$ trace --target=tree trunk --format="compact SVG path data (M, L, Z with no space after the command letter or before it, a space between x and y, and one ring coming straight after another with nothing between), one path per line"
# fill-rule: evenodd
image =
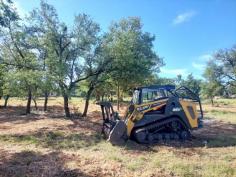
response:
M6 108L7 106L8 100L10 96L8 94L5 98L4 106L2 107Z
M209 98L211 99L211 105L214 106L214 104L213 97Z
M69 99L67 94L65 94L63 95L64 101L64 106L65 116L68 118L70 118L71 114L70 116L69 103Z
M45 92L45 96L44 94L45 98L44 103L44 110L46 113L47 109L48 97L48 94L49 96L48 92Z
M96 101L100 101L100 95L98 94L96 94Z
M30 88L28 92L28 97L26 109L26 114L30 114L31 109L31 105L32 95Z
M86 117L87 115L87 114L89 103L90 98L92 93L94 89L93 87L90 87L88 91L87 92L85 105L84 110L82 116L82 117Z
M124 92L122 90L120 93L120 101L123 102L123 98Z
M120 108L120 91L119 84L118 82L117 89L117 109L119 112Z
M34 106L35 104L35 109L38 110L38 108L37 103L35 98L33 98Z
M113 95L111 93L110 102L113 102Z

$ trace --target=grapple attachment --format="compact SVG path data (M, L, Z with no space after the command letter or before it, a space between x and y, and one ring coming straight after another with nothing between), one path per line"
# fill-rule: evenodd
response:
M120 119L118 113L114 111L112 104L109 102L100 102L96 104L98 104L100 105L102 110L103 122L102 133L106 139L110 142L115 145L119 145L124 143L126 141L127 137L126 133L127 129L126 125L124 121Z

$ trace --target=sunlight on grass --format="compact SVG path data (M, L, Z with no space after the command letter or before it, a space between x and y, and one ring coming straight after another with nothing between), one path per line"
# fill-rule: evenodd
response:
M154 176L158 174L165 176L177 176L196 177L200 176L207 177L219 177L217 176L227 177L236 176L236 170L235 166L236 160L236 135L230 134L231 128L234 128L234 124L236 124L236 113L231 112L232 107L221 111L218 107L208 108L207 106L205 117L215 121L217 126L217 122L222 121L219 125L225 125L223 131L218 128L220 127L211 127L211 131L216 134L211 137L208 137L208 143L206 147L199 146L187 147L182 146L178 147L165 145L146 146L138 144L132 141L128 141L125 146L114 146L102 138L100 132L86 132L81 131L77 132L74 129L65 131L61 130L55 130L52 122L57 120L55 119L50 119L52 129L43 132L33 131L27 134L21 135L8 134L2 135L0 133L0 145L8 145L17 149L17 146L21 146L25 149L32 147L38 150L47 149L51 151L59 151L65 153L74 154L67 164L72 168L76 169L81 167L73 157L80 158L79 163L84 161L84 165L92 168L105 165L114 167L114 169L118 168L123 176L128 176L128 174L132 174L134 176ZM83 106L84 100L81 98L72 98L69 103L79 109ZM58 105L62 106L63 100L60 96L60 98L50 98L49 105ZM225 104L236 104L236 100L220 100ZM25 104L23 100L15 100L17 104ZM44 103L41 97L38 101L39 105ZM64 120L71 123L70 120ZM230 132L226 134L225 130ZM90 107L94 107L93 103ZM83 127L75 127L79 129Z
M222 99L218 99L217 98L216 103L226 105L234 105L235 107L236 103L236 99L226 99L220 98Z
M0 135L0 140L2 141L15 143L32 144L43 147L57 149L75 149L86 148L90 146L94 146L102 140L100 135L96 134L92 134L88 135L80 133L81 134L73 134L65 135L64 133L60 132L47 132L45 133L39 133L32 135Z
M148 176L149 172L154 171L154 169L159 169L163 171L167 174L171 174L174 176L192 176L196 177L201 176L209 176L213 177L224 176L232 176L236 175L236 170L227 162L233 159L236 155L236 153L233 148L230 153L230 151L226 151L224 155L219 152L211 151L207 149L202 149L201 155L197 153L193 153L193 156L183 156L176 152L173 148L172 150L165 146L166 149L161 149L157 152L152 152L152 150L137 151L137 152L132 151L122 147L113 146L108 143L104 142L99 144L91 148L96 152L86 151L84 154L85 157L93 157L95 152L99 156L101 161L109 161L117 163L122 165L126 170L130 171L135 174L142 173L143 176ZM185 150L191 152L193 148L185 149ZM136 146L142 146L141 144ZM180 152L184 150L183 148Z
M235 106L236 104L236 99L229 99L225 98L222 98L218 99L214 99L214 105L216 105L221 106L219 105L228 106ZM206 99L201 101L203 102L201 103L205 104L209 104L210 106L211 102L209 99Z
M29 144L34 144L38 147L44 147L61 150L71 150L80 154L85 159L94 159L95 156L102 163L109 162L119 164L125 169L135 174L141 173L147 176L155 169L159 169L163 171L167 174L171 174L175 176L210 176L214 177L219 176L232 176L236 175L236 170L229 164L236 156L236 151L233 149L225 151L223 154L221 152L208 149L199 149L200 153L194 153L193 148L181 149L177 150L166 147L159 147L155 153L151 148L148 149L141 145L136 145L136 150L134 144L128 149L125 147L113 146L109 143L101 139L101 137L97 134L86 135L84 134L66 134L56 131L54 132L49 132L41 134L17 136L9 135L0 135L0 141L2 142L21 143L26 145ZM183 151L193 152L193 156L184 156L180 153ZM139 149L138 146L142 146Z
M223 111L215 110L211 110L210 112L206 114L206 116L212 119L220 120L225 122L236 123L236 114L235 112Z

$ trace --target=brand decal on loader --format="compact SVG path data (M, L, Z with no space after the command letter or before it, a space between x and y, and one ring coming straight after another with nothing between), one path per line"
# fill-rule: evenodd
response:
M182 108L180 107L176 107L172 109L173 112L177 112L182 111Z
M157 106L159 106L165 103L163 102L159 103L156 103L149 105L142 106L137 108L138 111L140 112L153 108Z
M139 107L136 109L140 112L147 110L150 108L150 105L146 105L146 106Z

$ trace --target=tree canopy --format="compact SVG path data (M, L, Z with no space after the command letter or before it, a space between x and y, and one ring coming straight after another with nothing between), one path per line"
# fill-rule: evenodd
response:
M119 101L120 90L125 92L134 87L144 84L150 78L153 73L159 72L159 68L163 65L163 61L156 53L153 48L153 44L155 37L149 33L143 31L140 18L134 17L125 18L117 22L112 23L109 29L106 33L102 33L99 25L88 14L79 14L75 16L73 25L69 26L59 19L56 9L45 1L41 1L40 6L32 11L28 17L20 19L13 7L13 3L9 0L4 3L1 1L0 15L1 35L1 52L1 71L7 68L8 72L1 72L1 78L3 77L3 73L8 75L1 82L1 95L20 95L28 98L26 113L30 113L31 99L44 95L46 106L48 94L54 90L59 90L64 99L64 108L66 117L70 117L69 102L69 98L76 87L80 87L80 84L87 84L86 98L87 102L94 90L98 94L98 88L102 88L110 82L112 86L119 87L117 92ZM12 83L17 83L13 85L20 92L13 94Z
M160 67L164 66L163 58L159 57L154 48L155 36L143 30L143 25L140 17L128 17L112 23L106 32L102 31L99 24L92 19L89 15L81 13L74 16L74 21L70 26L60 19L56 10L53 6L42 0L39 7L33 9L27 17L20 18L11 0L1 1L0 2L0 98L4 97L6 105L9 97L15 96L27 98L26 113L30 113L31 103L31 99L36 103L36 97L44 97L44 111L47 110L48 97L52 94L58 94L64 97L64 110L66 118L71 116L69 101L70 97L77 91L83 90L85 100L85 108L82 116L86 116L90 99L94 95L97 100L102 99L106 96L113 101L113 96L116 92L118 108L124 94L126 94L135 87L143 85L164 84L174 84L177 86L186 86L196 93L211 99L215 96L220 95L226 96L235 93L236 79L236 47L220 50L216 52L213 58L208 64L204 73L205 80L202 81L193 77L191 73L184 79L180 74L174 78L167 78L159 77Z

